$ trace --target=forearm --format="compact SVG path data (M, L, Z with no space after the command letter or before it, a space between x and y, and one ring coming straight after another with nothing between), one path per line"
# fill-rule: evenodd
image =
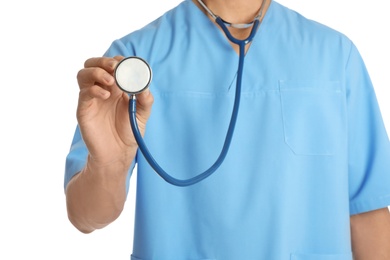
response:
M89 233L97 229L102 228L116 219L122 211L126 198L126 180L129 167L131 162L118 162L103 166L95 165L89 158L85 167L81 172L74 176L67 186L66 191L67 209L69 219L74 226L82 232Z
M390 260L390 216L389 211L386 207L382 209L356 215L351 217L351 223L352 243L354 259L357 260Z

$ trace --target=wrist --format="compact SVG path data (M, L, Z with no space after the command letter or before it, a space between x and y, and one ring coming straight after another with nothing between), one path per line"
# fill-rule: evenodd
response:
M135 157L135 152L133 156L129 155L127 156L125 155L117 158L113 158L109 160L99 160L98 158L94 158L90 153L87 159L86 165L83 171L87 174L99 176L101 178L105 179L107 178L111 180L125 180L131 164Z

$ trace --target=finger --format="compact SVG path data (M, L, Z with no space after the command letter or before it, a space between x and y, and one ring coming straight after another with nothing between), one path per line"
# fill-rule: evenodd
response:
M104 89L97 85L94 85L88 88L81 89L79 93L79 101L81 102L85 102L90 101L90 100L95 98L103 100L105 100L109 98L111 94L110 92Z
M124 59L124 56L123 56L118 55L113 58L119 62Z
M137 96L137 113L139 117L143 122L144 123L146 123L147 119L149 118L154 100L153 96L149 89L146 89L146 90L138 95Z
M99 84L103 86L113 86L115 81L113 76L105 70L101 68L97 67L92 67L90 68L85 68L79 71L77 75L77 78L80 89L87 87L90 87L91 85L95 85Z
M114 70L119 61L118 58L102 57L92 57L94 58L87 59L84 64L85 69L86 68L95 67L99 67L109 72L110 73L112 73Z

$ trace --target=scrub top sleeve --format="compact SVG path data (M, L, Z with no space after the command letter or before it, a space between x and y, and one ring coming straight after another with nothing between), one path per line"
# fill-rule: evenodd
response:
M349 59L346 68L346 84L348 123L348 161L349 181L350 215L361 213L386 207L390 205L390 143L381 114L374 90L366 68L362 59L356 47L352 43Z
M135 54L134 55L135 52L130 43L126 44L123 41L123 39L120 39L113 41L111 45L107 51L105 52L103 56L108 57L114 57L119 55L125 57L134 56Z
M82 139L80 131L78 126L77 126L75 131L70 150L66 158L65 171L64 188L66 188L67 184L68 184L72 177L82 170L86 162L88 151L84 142Z

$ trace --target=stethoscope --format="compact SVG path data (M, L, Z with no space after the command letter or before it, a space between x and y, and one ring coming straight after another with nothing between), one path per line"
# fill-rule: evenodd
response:
M130 95L129 110L129 115L131 127L135 138L140 150L151 167L167 182L176 186L189 186L198 183L211 175L218 169L224 160L229 149L236 123L240 104L241 90L245 50L245 46L252 41L260 24L260 20L262 16L264 5L264 1L258 14L252 22L247 24L234 24L226 22L216 15L200 0L198 1L222 29L230 41L239 46L239 59L236 86L235 97L231 118L223 147L219 156L215 162L210 168L196 176L185 180L176 179L164 171L155 160L149 151L143 139L139 130L136 118L136 95L147 89L152 79L152 71L148 63L142 58L134 56L128 57L119 62L115 70L114 75L117 84L119 88ZM244 28L248 28L252 26L250 34L245 40L238 40L232 36L227 27Z

